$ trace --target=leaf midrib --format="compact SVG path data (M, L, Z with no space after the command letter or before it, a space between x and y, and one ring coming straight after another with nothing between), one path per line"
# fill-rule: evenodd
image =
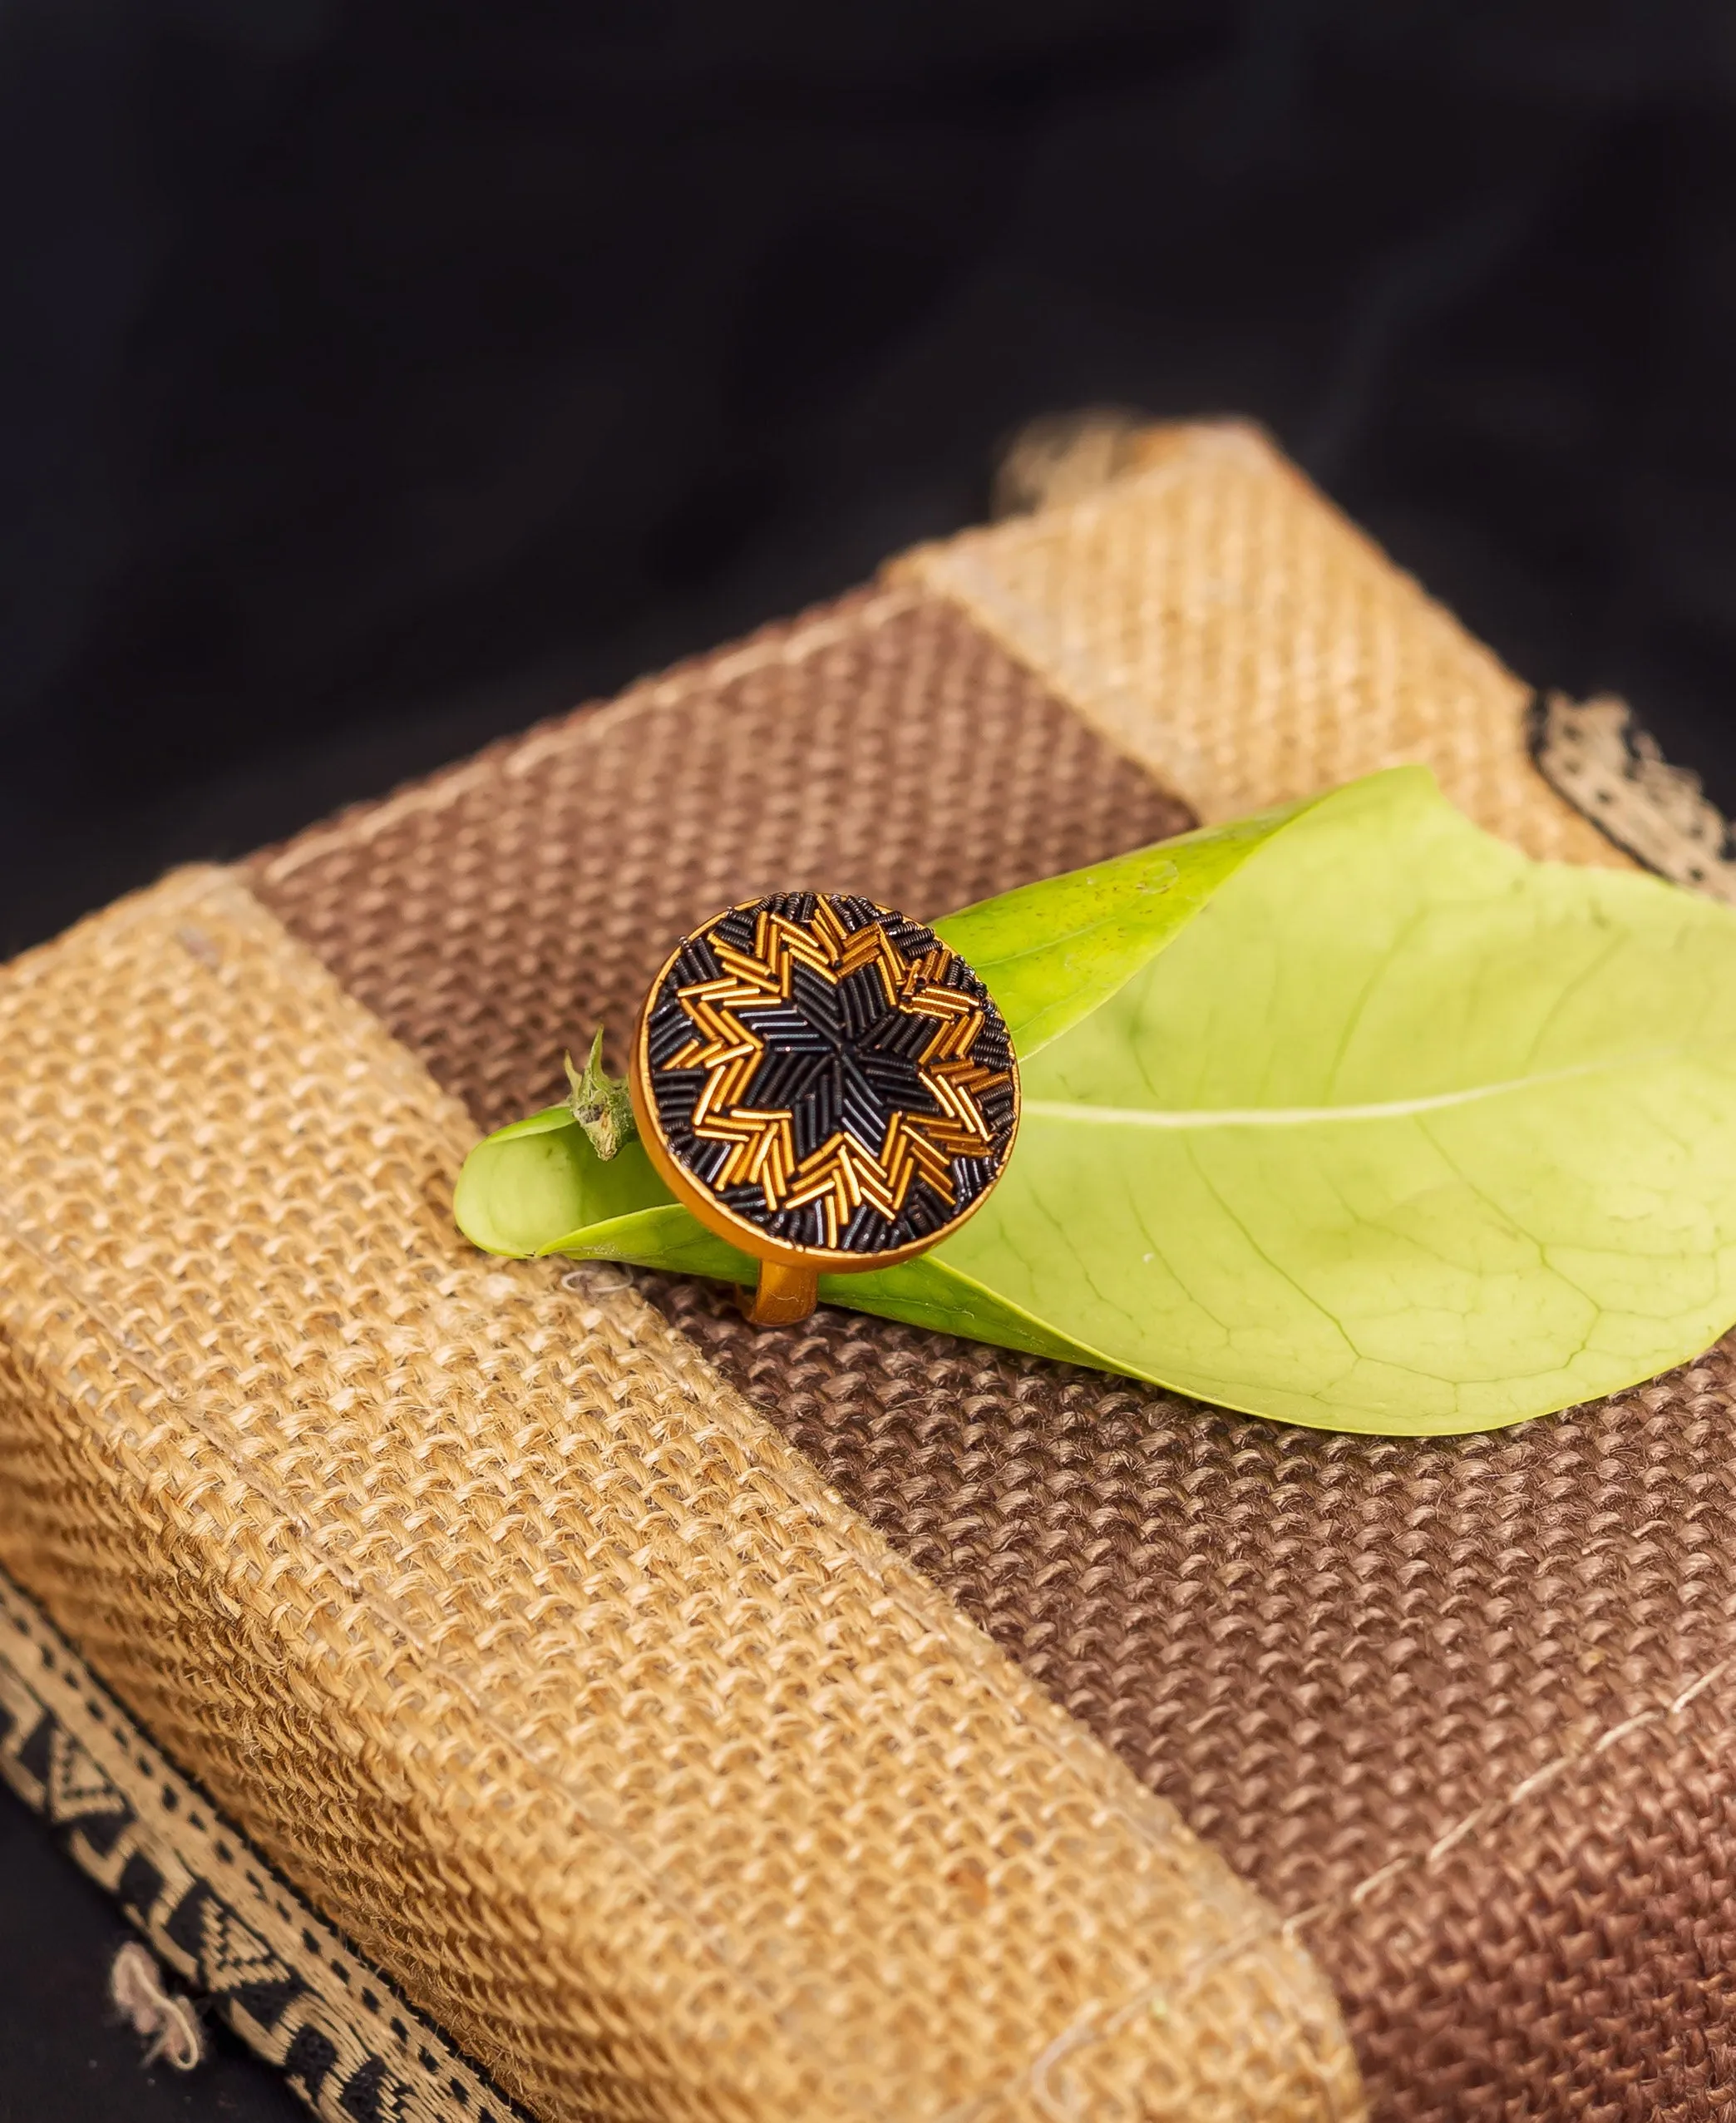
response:
M1561 1069L1438 1094L1374 1103L1290 1108L1196 1108L1173 1109L1100 1105L1089 1103L1027 1098L1022 1103L1022 1117L1087 1125L1132 1126L1171 1130L1239 1127L1285 1127L1400 1118L1442 1110L1587 1076L1612 1073L1680 1055L1686 1049L1675 1044L1609 1059L1570 1065Z

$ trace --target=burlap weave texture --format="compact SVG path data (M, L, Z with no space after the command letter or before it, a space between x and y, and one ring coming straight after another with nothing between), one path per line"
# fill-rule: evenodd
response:
M886 1534L1290 1918L1339 1988L1376 2116L1438 2123L1486 2116L1718 2119L1736 2111L1736 1804L1729 1750L1736 1639L1727 1579L1736 1548L1736 1363L1727 1349L1621 1400L1494 1436L1443 1443L1333 1437L1235 1418L1143 1388L834 1313L774 1345L747 1333L717 1293L668 1278L653 1298Z
M923 917L1187 828L1193 815L1092 733L1020 664L944 603L895 590L860 595L632 689L617 700L505 744L392 800L308 834L254 868L256 889L391 1027L402 1033L486 1129L563 1090L562 1047L582 1053L601 1024L618 1069L648 982L673 939L724 905L795 885L861 894Z
M100 917L0 977L0 1557L221 1805L513 2093L552 2117L1329 2117L1359 2112L1354 2076L1319 1977L1230 1870L877 1538L684 1342L605 1272L490 1263L452 1230L449 1184L472 1129L416 1062L229 876L191 872Z
M1714 2119L1736 2112L1736 2002L1729 1979L1736 1859L1724 1683L1736 1634L1727 1581L1736 1557L1736 1373L1727 1350L1611 1403L1489 1438L1413 1442L1331 1438L1230 1418L1145 1389L836 1314L785 1336L754 1336L703 1286L658 1282L650 1294L864 1513L1290 1917L1338 1985L1377 2114L1413 2123L1515 2116ZM787 877L831 815L840 846L861 850L861 818L896 816L895 771L932 725L949 748L979 704L984 746L1018 751L1068 721L1054 689L1017 660L1030 634L980 634L984 605L884 593L808 623L817 654L761 659L750 694L722 657L679 678L682 711L773 762L747 802L694 764L713 755L665 741L653 773L610 767L611 813L582 807L593 756L618 742L582 717L538 738L535 771L511 777L498 758L296 847L259 874L273 906L489 1125L545 1097L562 1040L583 1037L592 1010L629 1011L680 908ZM1061 673L1081 708L1034 803L994 802L954 781L959 843L980 851L969 881L936 871L928 842L891 833L866 888L927 916L971 895L1134 844L1159 798L1128 756L1159 757L1178 698L1245 783L1224 804L1283 796L1304 736L1317 773L1371 766L1412 743L1438 766L1463 751L1460 800L1534 852L1615 857L1523 758L1523 688L1256 444L1166 437L1150 470L1090 505L1097 516L1004 526L971 542L977 558L1060 541L1048 585L1078 660ZM501 1034L537 1009L575 905L604 928L607 974L502 1064ZM1144 573L1124 632L1107 634L1080 521L1107 524L1118 508ZM876 731L846 779L808 780L805 728L835 729L857 699L870 672ZM662 866L658 935L607 887L614 864L653 846ZM1149 644L1141 615L1172 610L1192 693ZM482 918L449 876L519 878ZM1181 532L1230 524L1216 573ZM1300 738L1283 720L1290 682L1314 708ZM1112 695L1145 721L1102 737ZM1141 530L1160 473L1166 530ZM1283 562L1266 610L1260 555Z
M1536 857L1623 866L1625 858L1537 775L1528 755L1524 717L1531 691L1340 516L1252 428L1228 425L1155 430L1142 454L1146 467L1069 504L919 550L890 568L888 579L948 596L1208 822L1220 822L1333 787L1383 767L1414 762L1431 767L1444 792L1476 822Z
M0 1572L0 1779L56 1833L67 1855L124 1909L162 1964L254 2052L286 2073L320 2123L505 2123L516 2116L490 2082L278 1876L103 1689L47 1617Z

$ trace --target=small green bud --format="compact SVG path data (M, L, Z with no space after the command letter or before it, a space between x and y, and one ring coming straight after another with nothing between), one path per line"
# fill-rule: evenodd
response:
M638 1131L625 1080L610 1078L602 1065L604 1031L600 1026L595 1034L584 1071L576 1069L570 1052L563 1057L570 1088L568 1103L576 1121L583 1128L600 1161L612 1160Z

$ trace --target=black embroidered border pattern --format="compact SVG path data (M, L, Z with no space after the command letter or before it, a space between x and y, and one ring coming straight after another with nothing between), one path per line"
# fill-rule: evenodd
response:
M1672 882L1736 905L1736 832L1704 792L1697 774L1667 762L1658 743L1623 701L1606 695L1581 703L1553 693L1533 701L1527 715L1527 741L1535 764L1556 791L1629 855Z
M670 1153L722 1204L773 1238L833 1252L880 1252L930 1239L964 1213L1000 1172L1017 1119L1013 1056L1008 1029L981 980L927 927L856 896L805 893L771 896L721 914L683 941L662 979L648 1019L646 1047L650 1085Z
M70 1857L115 1899L163 1963L263 2058L279 2069L324 2123L523 2123L520 2111L270 1869L109 1696L35 1605L0 1575L0 1775L57 1834Z

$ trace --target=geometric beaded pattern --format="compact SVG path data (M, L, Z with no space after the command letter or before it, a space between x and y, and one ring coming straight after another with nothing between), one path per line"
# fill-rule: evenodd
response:
M999 1176L1010 1149L1018 1114L1011 1037L983 981L927 927L858 896L808 892L773 896L723 911L683 941L661 975L646 1024L649 1088L669 1152L721 1206L781 1243L866 1256L934 1239L964 1215Z

